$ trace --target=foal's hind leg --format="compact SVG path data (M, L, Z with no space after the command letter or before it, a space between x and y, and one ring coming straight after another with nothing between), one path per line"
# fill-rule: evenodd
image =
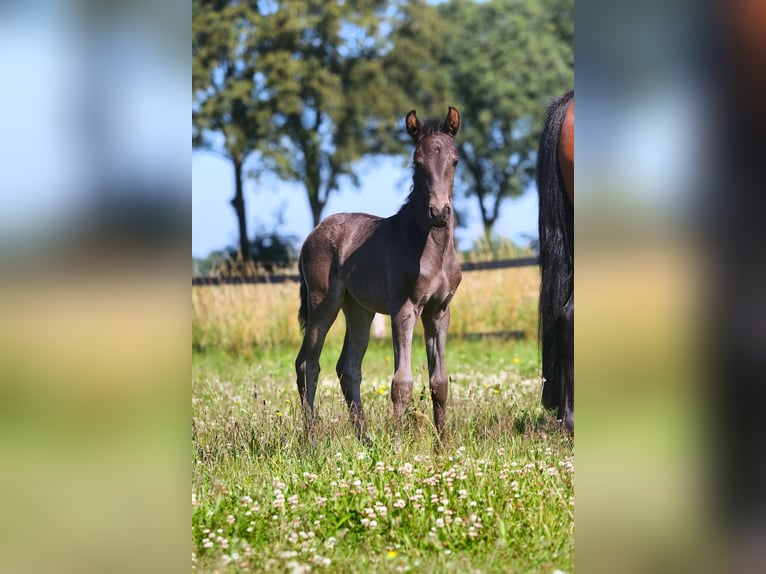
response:
M342 351L336 367L342 391L358 438L361 438L364 432L365 418L360 395L360 389L362 377L361 368L362 360L368 345L370 334L370 326L375 313L368 310L349 297L343 303L343 310L346 321L346 332Z
M328 292L321 296L310 292L306 328L302 345L295 363L297 379L297 384L303 408L307 432L313 435L314 403L320 369L319 360L326 336L340 309L342 301L342 294Z

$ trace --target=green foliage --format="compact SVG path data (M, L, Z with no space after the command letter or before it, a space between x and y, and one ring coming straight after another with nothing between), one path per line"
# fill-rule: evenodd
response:
M452 0L434 5L423 0L276 0L249 4L232 0L193 0L193 146L217 148L241 168L252 153L245 177L267 171L303 185L316 225L329 197L344 182L358 183L354 165L369 154L409 154L400 120L409 109L417 108L422 116L441 115L451 103L460 109L463 122L458 143L462 163L457 175L466 198L476 196L488 237L504 199L522 194L532 181L537 141L547 100L573 87L573 0Z
M253 79L259 71L257 61L247 56L247 47L255 43L256 31L261 30L262 16L254 5L237 1L207 0L194 0L192 14L192 144L194 148L215 150L233 163L235 174L235 193L231 202L237 216L239 227L239 252L245 261L250 260L249 236L247 232L245 199L243 189L243 171L245 163L254 152L259 152L261 170L277 163L268 145L271 126L269 119L271 115L270 101L259 97L253 87Z
M499 261L501 260L535 256L537 253L532 242L526 246L520 246L509 239L498 235L492 234L488 240L486 236L477 240L470 250L460 252L461 261L471 262L488 261Z
M275 230L268 231L262 228L256 231L255 238L249 242L252 266L243 268L238 246L232 246L220 251L215 251L203 258L193 258L192 265L192 276L229 276L233 274L248 274L247 271L257 272L261 271L270 272L291 267L298 259L297 237L284 235Z
M452 70L445 65L441 55L454 51L460 52L464 48L452 42L448 23L442 17L437 7L424 0L407 0L391 16L391 45L384 62L386 76L390 85L389 94L401 102L399 112L402 117L409 109L416 108L421 116L443 117L449 105L456 105L452 88ZM409 139L403 131L398 135L404 143Z
M414 105L425 107L431 115L439 112L449 104L457 106L462 116L461 132L457 140L461 161L457 174L465 197L476 197L488 240L504 199L519 196L533 183L537 144L547 103L552 97L573 88L573 0L492 0L485 2L454 0L433 5L421 0L410 0L402 5L393 20L392 49L387 59L387 75Z
M498 216L503 199L520 195L533 183L537 144L545 109L550 98L573 88L573 0L494 0L480 4L469 0L453 0L436 7L449 31L449 44L461 47L439 53L441 67L450 70L454 97L463 114L463 131L458 143L462 165L458 172L466 195L477 197L487 237Z
M382 11L386 5L385 0L358 0L354 2L314 0L289 0L277 4L275 12L267 16L265 39L254 55L262 63L264 86L274 105L273 126L283 157L276 172L282 178L303 183L316 226L331 193L338 189L342 179L357 183L353 164L365 155L380 150L380 140L392 125L394 116L386 96L386 82L380 60L382 41Z

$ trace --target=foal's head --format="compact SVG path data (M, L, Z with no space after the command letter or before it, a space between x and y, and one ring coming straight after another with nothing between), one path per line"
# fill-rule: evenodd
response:
M415 171L414 178L415 190L425 190L427 194L427 214L431 227L447 227L452 220L452 189L455 171L458 160L458 154L453 139L460 126L460 115L457 109L450 106L443 124L432 120L421 123L418 119L415 110L411 110L406 117L406 128L416 145L413 158Z

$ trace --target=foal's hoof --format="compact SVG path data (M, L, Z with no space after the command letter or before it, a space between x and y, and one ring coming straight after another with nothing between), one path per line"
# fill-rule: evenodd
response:
M371 448L373 445L373 441L365 434L358 437L359 442L366 448Z
M433 445L434 452L437 456L443 450L446 444L445 438L441 435L438 435L434 437Z

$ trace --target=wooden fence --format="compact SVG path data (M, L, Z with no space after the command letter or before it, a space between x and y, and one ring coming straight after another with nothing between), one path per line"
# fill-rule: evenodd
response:
M245 284L299 282L299 277L297 274L263 274L265 275L238 277L192 277L192 286L207 286L230 285ZM539 265L539 258L535 256L495 261L477 262L467 262L461 263L461 271L466 272L509 268Z

